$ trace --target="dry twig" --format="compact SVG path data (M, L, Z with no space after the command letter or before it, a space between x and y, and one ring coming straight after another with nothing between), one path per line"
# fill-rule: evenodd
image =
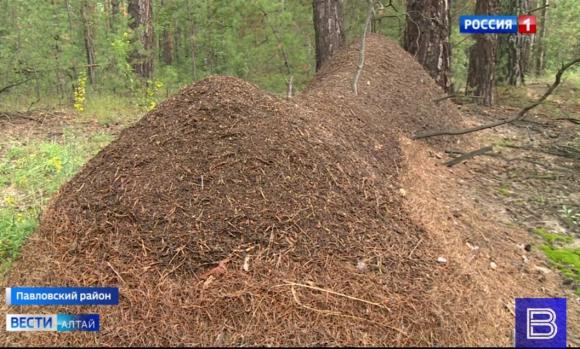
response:
M489 152L493 150L493 146L488 146L469 152L462 155L445 163L446 167L451 167L455 165L459 164L467 160L477 156L482 155Z
M319 291L324 292L338 296L361 302L379 307L390 311L389 308L381 304L352 296L341 293L331 290L309 285L297 283L290 281L284 280L285 284L277 286L293 286L302 287Z

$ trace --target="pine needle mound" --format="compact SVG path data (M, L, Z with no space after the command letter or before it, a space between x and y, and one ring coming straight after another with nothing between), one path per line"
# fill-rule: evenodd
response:
M432 103L444 94L417 62L390 39L370 35L358 96L353 95L351 85L358 57L358 43L331 59L304 93L290 100L279 99L244 81L230 77L211 77L189 86L151 111L95 157L60 191L42 217L42 223L3 282L7 286L120 286L120 306L79 308L45 307L42 312L101 313L101 333L6 333L0 340L1 345L159 346L194 345L448 345L471 344L491 333L491 343L509 344L506 331L482 331L495 324L477 323L481 312L468 300L480 294L469 277L462 277L459 264L438 265L437 257L447 252L442 235L426 230L405 205L400 181L407 168L402 158L401 138L417 130L461 125L459 112L448 102ZM16 311L0 306L3 313Z

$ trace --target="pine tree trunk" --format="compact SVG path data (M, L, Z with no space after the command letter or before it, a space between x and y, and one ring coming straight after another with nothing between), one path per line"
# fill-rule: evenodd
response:
M187 8L189 19L190 25L189 32L185 31L185 40L186 44L183 46L188 47L187 43L189 43L189 47L191 58L191 71L192 81L197 80L197 76L196 53L196 27L194 10L192 5L188 2Z
M525 83L525 76L527 72L531 48L532 36L528 35L518 35L501 36L500 53L503 58L504 66L502 70L503 80L508 84L514 86L518 86ZM525 14L531 9L529 0L504 0L502 8L503 12L514 14Z
M545 40L547 27L548 15L548 7L550 3L549 0L543 0L539 3L544 7L541 13L539 27L539 32L537 37L536 56L536 62L535 66L536 70L536 75L541 75L545 69L545 65L546 45Z
M119 15L120 11L120 1L122 0L111 0L111 12L113 17L115 17Z
M162 49L163 53L163 60L166 65L170 65L173 63L174 51L174 37L172 27L172 25L169 25L169 28L164 28L162 37L163 37Z
M316 70L318 71L327 59L342 47L345 43L345 38L342 8L342 0L313 0L313 8L315 35L316 51Z
M131 56L132 63L135 73L144 78L147 79L151 78L153 73L153 52L154 40L152 18L152 7L151 0L129 0L128 11L131 18L129 26L134 32L138 32L140 37L140 41L142 45L142 51L133 52Z
M95 64L96 64L94 42L94 31L93 18L95 10L94 3L84 0L81 4L81 16L83 20L84 28L84 37L85 49L87 61L87 71L89 83L92 85L95 84L96 79Z
M196 36L196 29L195 24L192 23L191 30L191 55L192 73L192 77L194 81L197 79L196 58L196 44L195 40Z
M475 44L471 47L469 57L469 66L466 90L466 94L481 97L475 100L481 104L491 106L494 102L495 75L496 65L496 58L498 42L496 34L475 35ZM497 14L499 5L498 0L477 0L475 12L476 15L492 15Z
M429 73L433 78L445 91L450 92L452 89L450 63L451 56L450 37L450 11L449 0L407 0L407 16L403 46L409 53L413 54Z
M112 13L112 9L111 0L105 0L104 3L104 9L106 28L108 32L112 31L112 20L113 16Z
M173 18L168 18L165 22L161 24L163 29L162 30L161 41L159 45L161 49L161 58L163 62L167 65L171 65L173 63L174 53L174 33ZM171 4L168 5L167 0L160 0L160 8L164 8L166 6L170 7Z
M111 0L111 15L110 22L111 32L115 32L117 30L120 13L121 0Z
M528 74L530 69L530 60L532 56L535 35L518 35L520 42L520 51L521 49L520 58L521 84L525 84L525 78ZM521 0L521 9L519 13L523 14L527 14L532 8L532 4L533 0Z

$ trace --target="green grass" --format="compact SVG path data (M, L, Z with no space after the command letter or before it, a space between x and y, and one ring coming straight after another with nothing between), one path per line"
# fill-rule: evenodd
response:
M60 187L64 183L74 175L86 161L111 141L112 136L102 133L87 135L76 134L66 128L63 137L57 141L25 140L12 142L0 160L0 272L4 271L17 256L20 248L37 226L39 214L50 198Z
M84 112L80 113L79 118L82 120L91 121L95 121L101 126L105 127L117 124L126 125L135 121L143 115L146 110L142 107L138 106L135 101L135 98L123 97L112 95L89 95L87 98Z
M580 248L574 248L566 247L565 245L573 242L573 238L571 236L550 232L545 228L542 227L534 229L534 233L542 237L545 242L540 248L546 255L550 261L562 274L566 278L572 281L574 284L576 294L580 296Z
M571 280L575 283L575 293L580 296L580 248L555 248L545 245L540 248L547 255L550 260L560 271L563 275L565 277Z
M79 112L73 108L73 103L67 95L64 99L56 96L44 96L38 100L33 96L25 94L9 94L0 98L0 110L5 110L13 112L24 112L38 110L60 110L70 114L76 115L78 121L89 122L94 122L103 127L119 124L123 126L127 126L140 118L147 110L144 106L140 105L144 102L137 96L121 95L98 93L88 89L83 112ZM165 97L157 95L153 97L157 102Z
M544 239L550 246L561 245L570 243L574 240L571 236L558 233L549 232L546 228L542 227L534 228L534 233L535 233Z

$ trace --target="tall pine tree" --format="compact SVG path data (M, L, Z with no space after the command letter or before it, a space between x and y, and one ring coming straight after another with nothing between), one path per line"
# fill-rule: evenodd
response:
M316 53L316 69L319 70L325 61L344 45L345 41L345 37L343 21L342 4L342 0L313 0L313 13L315 33Z
M451 62L450 29L450 13L449 0L407 0L407 17L403 45L408 52L415 56L418 61L422 64L432 77L444 90L448 92L452 90L451 72Z
M141 43L141 49L135 51L132 55L132 63L135 73L144 78L149 79L153 76L153 66L154 56L152 51L154 47L154 42L152 18L152 7L151 0L129 0L128 11L131 18L129 25L138 36Z
M471 48L469 54L469 63L466 94L478 96L477 102L488 106L494 104L495 73L496 67L496 58L498 42L496 34L475 35L476 42ZM498 0L477 0L475 12L476 15L492 15L497 14L499 5Z

